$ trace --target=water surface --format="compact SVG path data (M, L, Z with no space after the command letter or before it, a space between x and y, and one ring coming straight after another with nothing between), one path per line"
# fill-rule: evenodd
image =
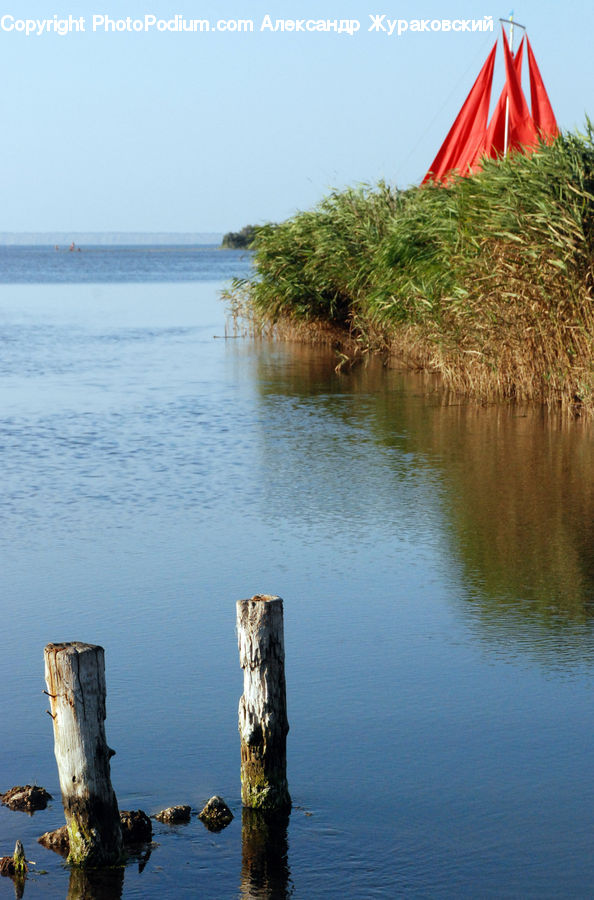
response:
M537 411L507 407L478 408L442 393L436 380L373 363L339 376L330 351L225 338L224 308L218 299L222 276L247 272L245 255L205 250L205 268L182 281L175 261L170 279L146 275L152 263L137 250L111 269L121 280L56 277L49 249L19 280L19 260L7 263L12 282L0 286L0 530L2 618L0 788L37 781L57 797L47 810L30 817L0 807L0 854L10 853L18 837L37 866L25 887L25 897L474 897L585 896L593 882L594 756L591 751L594 639L592 631L594 486L591 430ZM111 772L120 807L154 813L164 806L189 802L197 812L212 793L223 794L236 816L226 831L212 836L198 820L173 828L154 822L155 844L149 858L134 860L102 890L67 872L60 858L35 844L36 836L63 823L43 677L43 646L66 639L105 646L108 690L107 740L116 750ZM235 601L258 592L278 593L285 598L290 786L295 806L288 821L256 825L240 807L237 705L242 686L235 637ZM98 251L93 270L110 273L110 257ZM13 884L1 878L0 896L13 897ZM209 254L217 254L225 271L212 272Z

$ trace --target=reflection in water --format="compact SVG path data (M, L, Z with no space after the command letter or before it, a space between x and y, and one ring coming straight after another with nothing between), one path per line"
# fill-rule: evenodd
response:
M75 868L71 868L67 900L118 900L122 896L124 881L124 867L96 870Z
M152 847L149 843L136 846L132 847L128 845L127 848L127 854L128 864L129 864L133 861L138 861L138 870L139 874L142 873L151 856L152 851Z
M257 373L266 428L275 434L275 442L262 442L265 470L282 486L281 501L298 515L315 516L318 522L338 518L358 542L391 528L395 536L405 529L414 535L415 523L430 522L444 537L464 576L465 596L473 602L464 614L493 640L497 633L538 650L579 657L593 624L594 592L594 435L592 427L540 409L498 405L486 409L441 391L434 377L384 368L373 361L345 375L331 376L332 358L323 352L292 346L288 352L277 346L258 356ZM274 508L274 495L266 500Z
M156 810L166 797L211 795L213 785L236 797L238 670L233 634L233 599L269 589L291 599L288 631L292 783L298 802L324 810L315 822L291 820L289 875L286 829L245 828L241 879L237 828L220 835L161 829L158 865L132 864L101 894L74 878L70 897L287 897L333 897L584 896L594 882L591 726L594 643L590 610L594 508L591 428L508 407L481 409L438 394L431 379L373 365L337 376L331 354L294 351L214 340L190 315L177 319L176 302L198 307L193 289L150 293L144 284L135 292L36 291L28 308L23 293L6 292L2 315L14 304L24 330L2 330L1 494L2 596L16 599L20 616L4 615L2 718L19 726L5 731L0 753L3 771L39 773L41 783L55 784L55 763L49 758L39 678L39 651L55 633L88 635L110 648L110 736L119 750L118 781L133 804ZM65 897L69 875L59 858L47 860L48 876L28 878L24 896ZM155 678L154 646L174 647L162 677ZM32 843L42 829L22 816L19 836ZM12 814L0 815L5 845L13 831ZM130 705L130 698L142 698L149 683L152 702ZM187 321L186 336L171 329Z
M289 812L272 813L243 808L242 813L242 864L240 894L242 900L282 900L292 895L288 860L288 847L287 832L289 820Z
M566 662L584 662L591 644L594 592L594 435L589 427L537 409L523 410L511 407L480 408L463 405L436 408L423 429L417 428L415 447L439 472L442 484L441 507L452 553L462 566L467 598L473 602L465 611L481 634L550 656L562 656Z
M529 609L547 619L562 611L568 618L580 620L591 617L590 601L594 598L594 481L593 436L589 428L533 410L522 415L509 409L478 410L465 408L436 410L426 445L438 459L448 487L446 507L470 578L477 576L490 596L522 599Z
M21 900L24 895L26 879L26 876L20 875L12 875L11 878L13 882L14 886L15 896L16 900Z

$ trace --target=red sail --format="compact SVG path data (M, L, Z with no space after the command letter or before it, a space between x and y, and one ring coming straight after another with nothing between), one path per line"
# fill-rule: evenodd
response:
M466 100L422 183L432 180L439 182L450 172L456 170L461 174L466 174L465 170L476 154L476 149L481 143L486 130L496 50L496 42Z
M506 87L509 99L508 143L507 150L531 147L538 142L538 135L514 65L506 34L503 29L504 52L506 71Z
M503 38L506 78L504 87L487 128L488 109L496 47L491 52L450 131L423 182L432 181L445 184L455 175L466 176L480 169L482 157L500 158L509 150L531 153L540 138L551 141L559 132L549 100L529 42L526 38L531 86L532 116L521 86L521 72L524 46L523 39L514 59L511 53L504 28ZM507 148L505 139L507 119Z
M505 155L505 122L508 91L506 82L493 112L490 123L480 147L471 163L471 167L473 171L480 168L479 162L482 156L496 158ZM519 80L521 80L521 74L523 58L524 38L523 38L513 60L513 64Z
M559 133L559 129L538 67L529 41L527 38L528 59L532 113L533 120L537 131L544 140L552 141Z

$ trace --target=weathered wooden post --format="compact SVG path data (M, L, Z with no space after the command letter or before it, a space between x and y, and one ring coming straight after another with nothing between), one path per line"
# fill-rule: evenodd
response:
M283 601L278 596L256 595L250 599L237 601L237 624L240 664L244 671L244 691L239 703L239 729L241 737L241 766L242 802L246 807L271 810L287 808L291 803L286 776L286 737L289 730L286 708L286 690L284 662Z
M97 867L117 864L122 859L122 836L117 801L110 781L110 758L114 753L107 745L104 726L106 686L103 647L78 642L46 645L44 653L46 681L54 727L54 747L69 838L69 863L78 866Z

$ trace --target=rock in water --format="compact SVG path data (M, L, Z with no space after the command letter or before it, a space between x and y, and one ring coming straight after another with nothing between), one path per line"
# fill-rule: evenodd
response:
M62 855L67 856L69 852L69 839L67 825L65 825L54 831L44 833L41 837L38 838L38 842L47 848L52 850Z
M36 785L26 785L24 786L15 786L5 793L0 795L1 802L13 810L17 810L31 812L47 808L47 801L53 798L44 788Z
M203 809L199 814L199 818L210 831L220 831L228 825L233 818L233 814L223 799L219 796L213 796L206 804Z
M152 837L152 825L149 817L142 810L124 811L120 810L120 819L122 830L122 837L125 845L146 843L151 841Z
M170 824L186 823L190 820L191 808L189 805L179 805L177 806L169 807L156 814L154 818L159 821Z

